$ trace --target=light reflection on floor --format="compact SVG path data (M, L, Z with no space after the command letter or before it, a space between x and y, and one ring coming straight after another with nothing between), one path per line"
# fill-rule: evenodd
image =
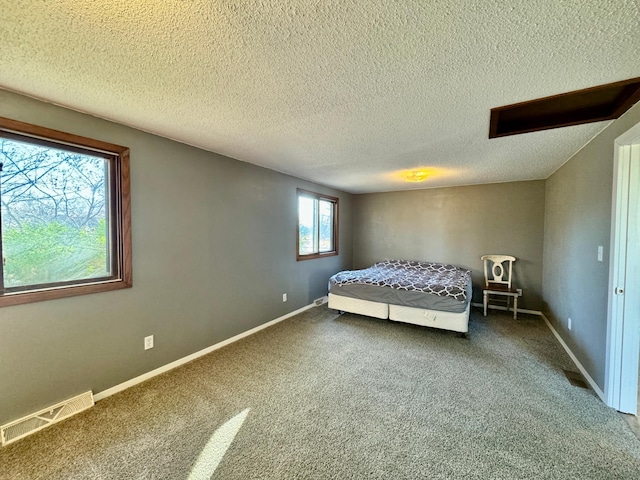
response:
M200 454L187 480L209 480L215 471L245 420L248 414L250 409L247 408L218 428L211 437Z

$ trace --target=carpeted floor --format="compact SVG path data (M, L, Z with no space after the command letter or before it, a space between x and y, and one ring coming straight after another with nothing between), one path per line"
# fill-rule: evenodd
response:
M522 315L516 322L506 314L472 315L469 339L461 339L452 333L347 314L340 316L324 307L317 307L168 373L99 402L94 408L0 450L0 479L307 479L419 479L640 479L640 442L617 413L607 408L591 391L570 385L561 369L576 370L541 319Z

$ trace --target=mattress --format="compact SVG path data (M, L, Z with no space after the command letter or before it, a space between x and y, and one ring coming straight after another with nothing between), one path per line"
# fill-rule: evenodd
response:
M386 304L457 313L464 312L471 298L471 271L451 265L403 260L392 260L377 263L368 269L340 272L329 279L329 292L334 295Z

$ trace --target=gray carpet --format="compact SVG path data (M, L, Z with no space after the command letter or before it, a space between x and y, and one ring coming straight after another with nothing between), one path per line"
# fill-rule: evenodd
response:
M308 311L175 370L99 402L94 408L0 450L0 479L287 479L291 478L492 479L640 479L640 443L617 413L604 406L591 391L570 385L561 369L576 370L540 318L523 315L516 321L503 314L493 313L487 318L472 313L469 339L460 339L452 333L347 314L340 316L323 306Z

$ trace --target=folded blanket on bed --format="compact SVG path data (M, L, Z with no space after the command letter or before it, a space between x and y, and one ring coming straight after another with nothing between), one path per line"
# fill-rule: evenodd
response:
M362 284L387 287L402 290L422 292L445 297L451 297L460 301L465 301L467 297L467 287L471 279L471 271L457 266L444 264L417 261L401 260L390 260L377 263L366 269L340 272L331 278L331 283L338 286L353 284Z

